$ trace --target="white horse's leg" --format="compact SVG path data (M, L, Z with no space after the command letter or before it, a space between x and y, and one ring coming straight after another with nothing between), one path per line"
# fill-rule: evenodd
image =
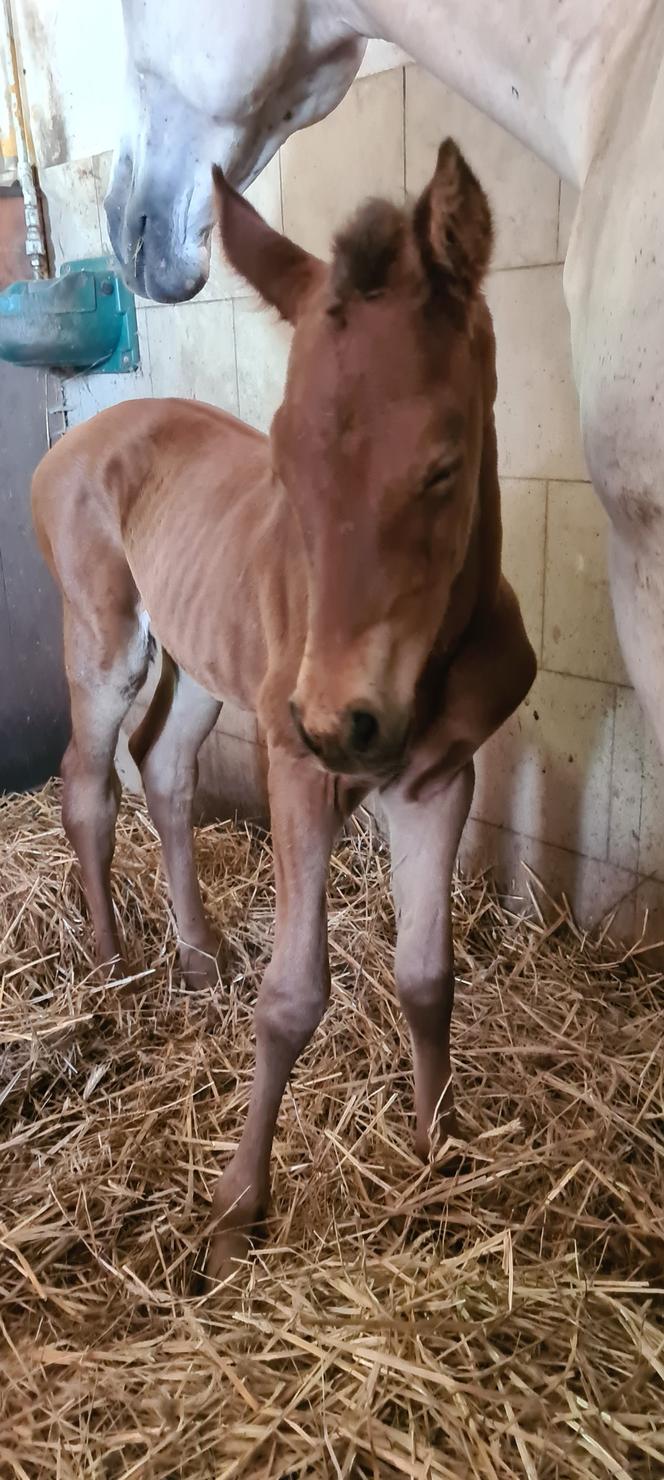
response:
M664 758L664 510L649 502L642 505L643 525L632 537L619 527L612 527L610 547L610 581L618 635L629 672L643 707L652 724Z

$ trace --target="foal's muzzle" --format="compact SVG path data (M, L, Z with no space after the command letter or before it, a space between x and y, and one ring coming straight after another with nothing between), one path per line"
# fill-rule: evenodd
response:
M331 771L343 774L365 774L379 776L394 770L404 751L408 727L388 722L385 717L367 706L349 706L340 716L337 726L324 732L307 728L303 715L296 701L292 699L290 707L293 722L300 739L307 749Z

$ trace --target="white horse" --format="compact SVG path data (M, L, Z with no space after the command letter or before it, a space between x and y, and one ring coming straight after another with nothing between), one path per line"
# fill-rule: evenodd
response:
M212 216L211 165L217 161L237 188L246 189L291 132L323 117L340 101L360 66L367 37L397 42L410 56L512 132L582 191L564 273L586 454L592 480L610 515L612 591L619 633L631 675L664 749L664 10L663 0L185 0L123 0L129 59L128 128L117 155L107 208L113 246L137 292L171 302L195 295L207 277Z

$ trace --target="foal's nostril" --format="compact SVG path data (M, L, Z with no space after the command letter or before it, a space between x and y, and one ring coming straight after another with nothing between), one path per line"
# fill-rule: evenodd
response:
M377 739L379 727L378 722L374 715L368 711L362 710L351 710L349 717L349 742L352 749L358 753L365 753Z

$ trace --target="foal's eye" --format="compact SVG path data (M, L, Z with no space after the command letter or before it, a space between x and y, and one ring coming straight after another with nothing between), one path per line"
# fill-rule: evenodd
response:
M450 463L439 467L432 471L423 484L420 491L423 496L443 497L451 491L455 478L461 467L462 458L458 458Z

